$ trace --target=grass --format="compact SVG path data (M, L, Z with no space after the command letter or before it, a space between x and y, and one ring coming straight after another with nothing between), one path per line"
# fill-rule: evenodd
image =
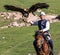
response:
M16 27L4 29L0 29L0 55L28 55L28 53L35 53L34 46L33 48L33 44L34 36L33 38L34 32L36 29L37 31L37 26L31 26L29 27L21 27L23 28ZM50 32L52 36L51 38L53 39L54 43L54 49L55 55L57 55L59 53L60 49L60 30L59 32L60 27L60 23L53 23L52 25L51 23L51 28Z
M60 23L53 23L51 26L51 34L53 37L52 38L54 41L54 47L55 55L57 55L60 51L60 43L59 45L60 41L60 29L59 31L60 27Z
M12 21L10 20L2 20L4 21L0 21L0 27L9 25Z
M60 14L60 7L59 9L60 5L59 7L60 3L60 0L31 0L33 1L29 0L25 1L27 0L0 0L0 12L4 12L8 10L5 10L4 5L8 4L6 5L12 5L23 8L28 8L32 5L39 2L44 2L49 4L50 5L49 9L44 9L44 11L46 11L48 13Z

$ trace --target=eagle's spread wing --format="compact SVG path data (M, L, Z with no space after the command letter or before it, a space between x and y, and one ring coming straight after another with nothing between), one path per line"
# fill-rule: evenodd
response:
M6 5L4 6L6 10L9 10L21 12L23 15L23 16L27 16L28 14L28 12L21 8L10 5Z
M49 5L45 3L37 3L33 5L29 8L29 12L34 12L38 9L40 8L41 9L50 7L49 6Z

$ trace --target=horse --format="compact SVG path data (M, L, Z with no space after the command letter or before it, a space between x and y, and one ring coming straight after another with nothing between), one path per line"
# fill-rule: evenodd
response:
M50 49L47 41L43 38L43 34L45 33L37 31L36 30L35 37L34 35L35 39L33 43L34 47L36 51L37 55L53 55L50 53Z

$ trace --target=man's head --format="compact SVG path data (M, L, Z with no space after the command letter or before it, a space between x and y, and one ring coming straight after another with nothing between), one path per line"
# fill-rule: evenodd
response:
M46 16L45 12L40 12L40 17L42 20L45 19L45 14Z

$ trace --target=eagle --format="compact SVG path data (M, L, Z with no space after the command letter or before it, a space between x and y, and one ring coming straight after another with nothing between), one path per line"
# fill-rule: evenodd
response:
M29 13L32 12L32 13L36 11L38 9L44 9L45 8L46 9L50 6L46 3L35 3L37 4L33 4L30 8L26 9L25 9L18 7L10 5L4 5L4 8L7 10L16 11L21 12L24 17L28 17Z

